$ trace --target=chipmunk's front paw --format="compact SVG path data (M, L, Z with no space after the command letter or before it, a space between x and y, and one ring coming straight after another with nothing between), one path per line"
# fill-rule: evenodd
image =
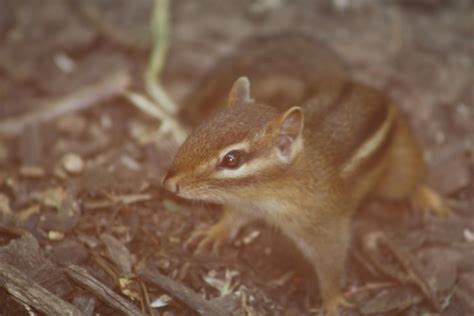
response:
M206 228L202 228L195 231L190 238L189 243L194 243L198 241L195 251L196 254L202 254L209 248L211 249L213 254L217 254L221 248L229 238L229 234L230 228L228 224L224 221L220 221L212 226Z
M213 254L217 254L220 249L226 242L233 241L237 236L242 227L248 223L250 219L245 216L237 216L232 212L226 211L217 223L209 227L197 229L191 236L185 244L186 249L189 245L197 243L195 251L196 254L202 254L209 248L211 249Z
M431 211L440 216L445 216L450 215L451 211L446 202L440 195L427 186L423 185L418 188L412 200L413 204L414 204L415 208L420 209L426 211Z

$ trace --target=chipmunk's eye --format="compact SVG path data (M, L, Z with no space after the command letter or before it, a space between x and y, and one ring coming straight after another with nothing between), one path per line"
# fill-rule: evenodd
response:
M222 158L222 159L219 166L223 168L231 169L235 169L241 166L244 160L243 157L243 152L238 150L233 150L229 152Z

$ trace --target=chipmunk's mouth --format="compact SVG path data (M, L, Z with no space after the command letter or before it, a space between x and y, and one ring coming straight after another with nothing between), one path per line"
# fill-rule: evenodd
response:
M180 197L189 200L193 200L205 202L217 203L221 204L226 201L225 196L223 193L213 189L207 186L195 187L188 189L184 186L183 186L178 193L175 194Z

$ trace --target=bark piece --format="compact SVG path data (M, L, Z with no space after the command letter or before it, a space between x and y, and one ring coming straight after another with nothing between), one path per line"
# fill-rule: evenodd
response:
M398 287L396 288L391 288L385 289L379 292L365 303L360 310L364 314L378 314L399 311L403 310L422 301L422 297L416 292L412 289L407 287Z
M66 272L72 279L93 293L101 299L105 303L113 308L121 311L127 315L136 316L144 316L144 314L134 305L124 298L117 294L112 290L96 279L85 269L81 267L74 265L69 265Z
M13 266L24 273L28 277L32 279L40 285L55 294L61 297L69 293L72 289L71 285L67 278L63 275L62 271L53 263L45 258L36 239L31 234L24 234L26 235L12 241L6 246L0 248L0 262Z
M4 262L0 262L0 286L2 287L18 300L42 312L47 315L55 316L56 315L60 316L64 315L77 316L83 315L77 308L61 299L38 284L33 280L14 267Z

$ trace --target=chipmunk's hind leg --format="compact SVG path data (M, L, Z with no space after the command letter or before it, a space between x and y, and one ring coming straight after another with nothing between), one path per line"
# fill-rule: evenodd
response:
M399 113L396 124L397 124L392 145L388 157L387 168L376 188L375 196L385 199L394 200L401 200L410 199L417 209L428 210L440 215L449 213L449 209L441 196L427 186L424 182L426 168L421 149L414 136L403 114Z

